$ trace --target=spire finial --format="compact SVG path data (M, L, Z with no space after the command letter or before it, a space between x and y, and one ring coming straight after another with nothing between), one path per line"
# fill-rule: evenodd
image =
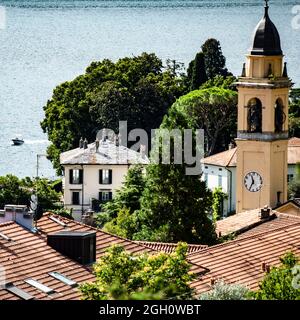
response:
M269 0L265 0L265 17L268 17L269 4Z

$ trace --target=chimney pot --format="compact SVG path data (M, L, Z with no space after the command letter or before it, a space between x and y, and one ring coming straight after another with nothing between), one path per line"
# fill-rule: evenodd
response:
M88 148L88 142L86 138L83 143L83 148L86 149Z
M265 206L265 207L261 209L260 216L261 219L266 219L270 217L271 209L267 206Z
M210 281L210 282L212 286L216 283L216 279L215 278L211 278Z
M81 136L79 143L79 147L80 149L83 148L83 144L84 142L82 137Z
M96 152L97 152L99 148L100 142L98 139L96 139L95 144L96 148Z

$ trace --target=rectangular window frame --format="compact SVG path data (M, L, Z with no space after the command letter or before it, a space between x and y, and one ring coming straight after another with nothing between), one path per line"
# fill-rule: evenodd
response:
M112 183L112 169L100 169L99 172L99 184L102 185L111 185Z
M27 301L29 300L33 300L34 298L33 296L29 294L25 291L16 286L12 283L7 283L4 287L5 290L22 299Z
M78 286L77 282L74 281L62 274L56 271L55 271L47 273L50 275L50 276L63 283L70 286L71 287L76 287Z
M70 177L69 181L73 186L73 184L78 185L83 183L83 169L79 169L75 168L76 169L70 169L69 172Z

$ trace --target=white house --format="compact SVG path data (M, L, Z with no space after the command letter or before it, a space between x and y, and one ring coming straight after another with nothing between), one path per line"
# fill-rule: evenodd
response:
M115 191L121 187L130 166L136 164L148 164L149 160L144 153L142 148L142 152L137 152L113 142L106 140L99 141L97 140L93 143L89 144L85 141L80 143L80 147L60 154L60 162L63 167L64 171L63 188L64 186L64 205L66 209L72 209L72 213L75 220L81 220L83 213L88 209L98 209L99 204L103 203L113 198Z
M230 213L236 211L236 174L237 152L237 148L232 147L228 150L203 159L202 160L202 169L203 173L202 178L206 182L209 189L213 190L218 187L221 187L224 193L228 194L228 200L225 200L223 206L223 215L226 216ZM288 181L291 181L294 177L296 173L296 164L300 162L300 138L290 138L288 146Z

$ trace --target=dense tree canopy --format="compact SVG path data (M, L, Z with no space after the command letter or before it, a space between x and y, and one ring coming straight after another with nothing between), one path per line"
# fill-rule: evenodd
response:
M300 137L300 88L296 88L298 89L293 89L290 94L289 115L289 129L290 137Z
M234 91L217 87L212 87L210 88L193 91L177 100L171 108L170 116L175 122L179 113L184 114L188 121L188 126L186 127L197 129L205 129L206 150L206 154L209 155L226 150L230 142L236 137L237 125L237 93Z
M125 251L123 247L119 246L112 246L99 260L94 266L94 271L97 280L93 283L86 283L80 287L85 300L150 300L171 299L169 298L186 300L193 298L193 291L188 284L195 278L190 272L190 265L186 260L187 248L186 244L180 243L173 254L159 253L152 255L143 254L141 255L134 255Z
M59 153L77 147L80 137L87 138L90 142L94 140L99 129L108 128L118 132L118 121L128 121L128 129L143 128L149 133L151 129L158 128L168 108L183 92L182 81L175 76L170 70L163 70L162 61L153 54L144 53L136 57L120 59L115 63L107 59L100 62L93 62L87 69L85 74L79 76L72 81L66 82L55 88L53 95L44 108L45 117L41 124L43 130L47 133L51 144L48 149L48 155L56 169L60 174Z
M11 175L5 176L0 176L0 208L2 208L7 204L29 205L30 203L31 195L37 192L40 207L44 210L47 210L57 208L57 204L60 200L61 193L55 190L55 182L44 179L29 179L31 178L19 179L18 177Z
M297 267L298 258L291 252L287 252L280 260L282 264L278 267L272 267L269 273L267 273L262 281L259 286L261 288L253 294L254 298L261 300L300 300L300 268L299 263Z

